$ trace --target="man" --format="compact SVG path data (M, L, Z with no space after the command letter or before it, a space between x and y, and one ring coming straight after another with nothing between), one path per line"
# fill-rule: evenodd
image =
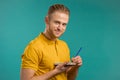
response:
M70 62L70 58L69 49L67 45L64 41L57 39L65 32L66 28L69 18L70 12L68 8L61 4L55 4L51 6L50 7L48 13L48 14L45 18L46 27L44 32L39 35L38 37L31 41L29 45L26 48L23 55L22 56L22 61L21 76L21 80L75 80L75 78L77 74L79 68L82 64L82 61L80 56L75 56L77 57L72 58L72 62L76 64L77 65L71 66L67 66L68 62ZM55 66L55 62L56 64L57 62L62 63Z

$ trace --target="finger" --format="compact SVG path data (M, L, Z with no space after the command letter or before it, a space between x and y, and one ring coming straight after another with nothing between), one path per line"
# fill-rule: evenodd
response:
M82 63L80 63L76 65L81 66L82 66Z
M81 64L82 63L82 59L75 59L73 62L77 64Z
M78 59L82 59L81 58L80 56L75 56L77 57L73 57L72 60Z

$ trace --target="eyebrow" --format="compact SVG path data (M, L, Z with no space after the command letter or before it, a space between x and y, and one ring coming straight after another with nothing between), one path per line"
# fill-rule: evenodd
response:
M61 23L61 22L57 20L56 20L53 22L60 23ZM67 23L62 23L63 24L67 25Z

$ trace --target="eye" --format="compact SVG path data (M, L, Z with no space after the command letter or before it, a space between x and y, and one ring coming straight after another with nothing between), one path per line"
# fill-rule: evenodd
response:
M60 24L60 22L59 21L55 21L55 24Z
M63 26L66 26L68 24L64 23Z

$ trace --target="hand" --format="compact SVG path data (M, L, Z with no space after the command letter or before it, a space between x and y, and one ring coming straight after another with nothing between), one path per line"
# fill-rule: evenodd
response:
M55 70L59 73L66 71L68 69L69 69L70 66L66 66L66 64L69 62L63 62L65 63L58 64L55 68Z
M75 56L77 57L72 58L72 62L76 63L79 68L82 64L82 58L79 56Z

